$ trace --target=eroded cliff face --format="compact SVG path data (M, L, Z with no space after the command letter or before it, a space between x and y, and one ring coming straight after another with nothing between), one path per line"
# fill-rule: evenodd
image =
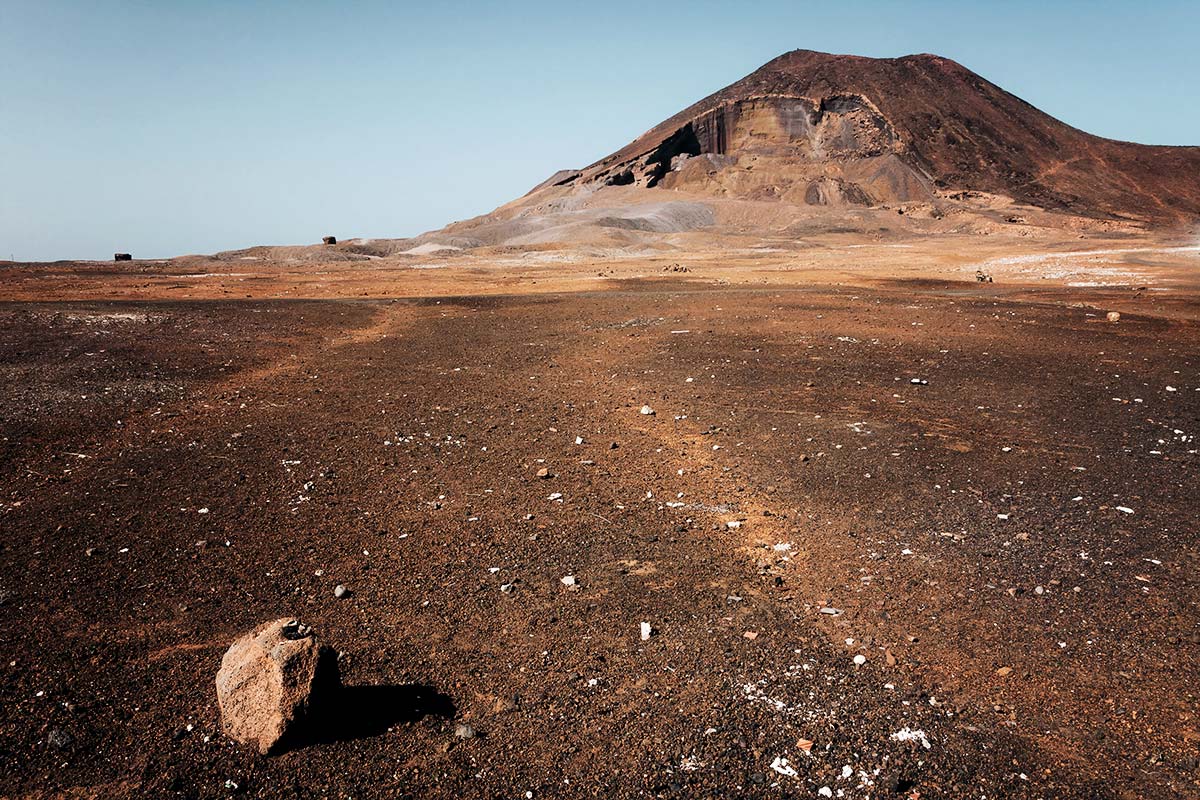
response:
M932 195L928 179L904 161L906 146L893 125L866 97L849 93L817 98L794 95L761 95L722 103L683 123L649 151L573 174L560 174L557 186L572 183L675 189L750 199L776 199L812 205L862 205L927 199Z
M796 96L763 96L737 101L719 106L689 122L650 155L649 162L667 162L671 156L708 154L756 156L818 161L830 159L877 156L900 150L899 138L891 124L864 97L840 96L818 100Z
M1037 217L1039 227L1119 229L1194 226L1200 221L1200 147L1160 147L1105 140L1068 126L948 59L926 54L885 60L793 50L662 122L610 155L582 169L558 171L525 195L487 213L414 239L409 246L538 246L563 242L596 248L673 246L684 234L701 230L733 238L828 227L880 231L896 229L995 232Z
M619 186L665 189L752 200L775 198L804 205L874 205L926 201L964 191L988 192L1021 203L1080 216L1157 224L1191 224L1200 218L1200 147L1160 147L1112 141L1087 134L1054 119L949 59L925 54L882 60L795 50L668 119L618 151L583 170L560 173L539 188L574 191Z

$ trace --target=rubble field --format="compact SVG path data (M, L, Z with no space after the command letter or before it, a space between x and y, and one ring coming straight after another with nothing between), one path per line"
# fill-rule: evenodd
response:
M261 282L249 298L104 295L104 276L73 273L90 288L52 301L0 303L0 747L2 797L704 797L1111 798L1200 796L1197 723L1200 394L1200 303L1186 286L1162 294L1042 281L1026 290L975 281L973 262L948 279L803 280L789 273L729 282L688 261L686 276L649 269L585 283L499 279L469 297L447 291L454 267L427 273L438 293L380 282L364 297L271 298ZM337 652L342 699L283 752L265 757L223 735L214 680L229 643L266 621L300 619Z

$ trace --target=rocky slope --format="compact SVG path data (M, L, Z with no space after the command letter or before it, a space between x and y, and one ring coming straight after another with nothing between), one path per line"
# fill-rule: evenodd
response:
M583 169L560 171L519 199L487 215L446 227L433 238L460 246L633 239L629 231L660 234L699 229L738 217L746 229L745 210L729 212L731 204L756 204L752 216L783 229L796 214L819 214L821 208L907 210L915 206L931 219L964 211L1000 222L1025 222L1025 213L1052 212L1041 224L1068 225L1088 220L1147 227L1175 227L1200 219L1200 147L1152 146L1107 140L1068 126L950 60L932 55L877 59L796 50L776 58L752 74L676 114L616 152ZM712 221L695 207L697 202L716 210Z
M732 191L737 185L737 172L766 172L761 179L750 181L764 195L796 173L814 176L795 198L816 204L839 198L852 203L918 199L937 189L973 190L1007 195L1023 203L1082 214L1172 221L1200 218L1200 147L1149 146L1103 139L1065 125L951 60L932 55L877 59L796 50L775 59L747 77L675 115L625 147L577 174L573 181L637 182L647 186L701 184L714 172ZM696 157L704 167L691 166Z

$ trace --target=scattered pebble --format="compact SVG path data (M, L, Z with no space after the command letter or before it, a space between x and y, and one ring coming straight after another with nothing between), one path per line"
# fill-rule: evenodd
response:
M931 744L925 732L921 730L916 730L906 727L892 734L890 738L895 741L906 742L912 741L918 742L926 749L931 749Z
M57 749L67 749L72 744L73 740L69 733L57 728L53 728L47 735L46 741L51 746Z
M778 755L772 762L770 766L772 770L779 774L790 777L798 777L798 773L790 764L787 758Z

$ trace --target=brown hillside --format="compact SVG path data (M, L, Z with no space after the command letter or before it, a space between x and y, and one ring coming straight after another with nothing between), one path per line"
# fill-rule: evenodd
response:
M776 58L752 74L680 112L616 152L581 171L559 173L542 186L590 183L712 189L720 195L760 199L772 196L814 204L849 203L858 205L920 199L934 190L975 190L1006 195L1020 202L1086 216L1135 218L1168 225L1200 217L1200 147L1149 146L1103 139L1068 126L950 60L932 55L877 59L796 50Z

